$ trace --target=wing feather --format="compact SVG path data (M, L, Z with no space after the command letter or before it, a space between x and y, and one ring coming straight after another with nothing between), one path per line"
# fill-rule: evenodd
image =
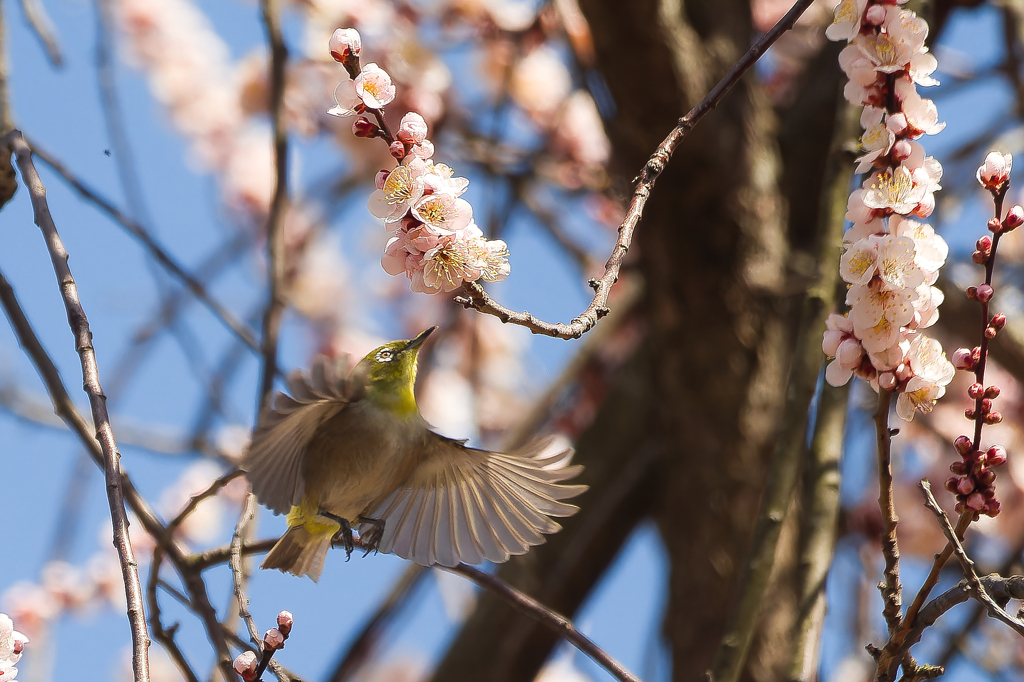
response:
M300 372L292 372L286 380L290 395L279 393L275 396L272 407L262 413L241 467L245 471L258 500L278 514L284 514L301 501L303 492L302 471L306 449L318 426L344 408L345 381L337 378L335 366L342 361L319 356L314 361L310 376L306 377Z
M380 549L426 565L439 564L451 567L461 562L478 563L484 559L499 562L545 541L544 534L556 532L561 528L551 517L572 515L578 508L562 501L582 493L587 486L559 484L580 472L581 467L569 465L572 453L563 440L548 438L515 453L501 454L466 447L463 443L429 432L424 459L401 488L378 505L371 515L386 522Z

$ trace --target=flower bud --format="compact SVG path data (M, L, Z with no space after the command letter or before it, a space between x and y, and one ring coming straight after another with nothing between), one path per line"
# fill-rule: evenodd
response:
M377 136L380 131L377 125L371 122L364 116L359 116L354 120L352 128L353 133L356 137L367 138L372 138Z
M343 62L346 57L350 55L358 55L361 50L361 38L357 30L352 28L339 28L333 34L329 42L329 47L332 57L338 62Z
M975 511L979 511L985 507L985 499L980 493L975 492L969 495L965 501L967 508Z
M991 485L994 481L996 476L995 472L990 469L985 469L976 475L978 485L983 487ZM982 493L985 494L988 490L983 490Z
M980 362L981 354L981 350L980 346L976 346L972 351L972 359L975 366Z
M376 189L383 190L386 181L390 174L390 170L381 170L376 173L374 181Z
M1002 231L1007 232L1014 230L1022 224L1024 224L1024 207L1018 205L1014 205L1009 210L1002 223Z
M994 315L990 321L990 326L994 327L995 329L1000 330L1005 326L1006 322L1006 315L1003 313L998 313Z
M234 659L233 668L246 682L250 682L255 679L258 665L258 660L256 654L250 651L247 651L242 653Z
M428 127L423 117L419 114L415 112L408 112L402 119L396 134L397 139L405 143L412 145L418 145L423 143L426 138Z
M996 517L1000 513L1001 509L1001 505L998 500L992 499L988 501L986 507L985 512L988 516L992 517Z
M979 383L975 383L969 387L967 392L970 398L977 400L982 398L984 394L984 387Z
M976 289L977 300L983 303L990 301L995 292L990 284L981 284Z
M984 415L983 420L985 424L990 425L998 424L1002 421L1002 417L1000 412L996 411L992 411Z
M998 330L991 326L985 328L983 333L986 338L991 340L995 338L998 334Z
M982 398L981 403L981 410L983 414L986 414L992 411L992 399Z
M270 649L275 650L283 648L285 639L283 633L276 628L272 628L265 633L264 640L265 646Z
M984 235L978 239L976 243L976 248L981 251L985 251L986 252L991 251L992 245L992 239L989 235Z
M986 388L984 395L985 398L989 399L993 399L997 398L1000 394L1000 390L998 386L993 385Z
M867 10L865 14L865 24L872 26L881 26L886 16L885 5L871 5Z
M420 158L424 159L428 159L432 157L434 153L434 147L431 141L425 139L423 142L412 147L411 152Z
M972 451L972 439L966 435L960 435L953 442L955 448L958 454L965 456Z
M946 490L954 494L958 492L959 477L953 477L949 477L945 482L945 486Z
M290 634L294 621L292 613L288 611L281 611L277 617L277 623L279 631L286 637Z
M996 190L1000 189L1002 185L1008 181L1012 165L1012 156L1009 154L1003 154L993 151L987 155L984 162L977 170L977 180L987 189L992 190Z
M913 151L913 147L910 142L904 139L901 139L894 144L891 153L893 160L898 162L909 158ZM906 125L904 125L902 130L906 130Z
M967 298L973 301L978 300L978 294L977 287L971 286L966 288L965 293Z
M976 250L972 253L971 260L977 264L982 265L986 263L990 257L990 253L988 253Z
M987 450L987 461L990 466L998 466L1004 464L1007 459L1007 454L1005 448L1000 445L994 445Z
M951 360L954 367L959 370L972 370L974 365L971 350L964 348L958 348L953 352Z
M964 476L967 472L967 467L963 461L954 461L949 468L951 472L959 476ZM951 480L956 480L954 476Z
M398 140L394 140L389 147L389 153L396 159L400 160L406 156L405 144Z
M974 481L968 477L963 477L958 480L956 486L956 492L962 495L967 495L974 491L975 485Z
M965 410L965 417L969 420L974 420L976 415L975 416L975 412L974 408L969 408Z
M887 371L878 373L878 385L885 390L891 390L896 386L897 382L895 375L890 371Z

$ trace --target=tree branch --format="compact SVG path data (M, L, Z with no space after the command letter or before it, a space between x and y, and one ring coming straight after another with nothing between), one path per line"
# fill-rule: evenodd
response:
M787 13L770 31L760 37L746 53L700 103L678 121L677 125L658 146L648 160L637 179L626 215L618 230L618 236L602 276L589 282L595 293L587 309L569 323L551 323L540 320L528 312L513 311L495 302L477 282L468 282L463 285L463 295L454 299L456 303L499 318L503 322L525 327L535 334L564 339L577 339L594 327L609 312L608 302L612 286L617 282L620 269L632 242L633 234L655 183L669 162L674 151L701 119L716 106L729 91L780 36L791 28L802 14L811 4L813 0L798 0Z

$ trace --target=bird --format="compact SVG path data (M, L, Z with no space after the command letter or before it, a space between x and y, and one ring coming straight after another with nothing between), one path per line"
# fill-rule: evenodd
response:
M420 414L414 395L419 350L436 325L409 340L393 341L372 350L345 376L346 358L315 357L308 375L295 371L286 378L289 394L280 391L261 413L242 464L257 500L277 514L287 514L287 530L262 561L261 569L276 569L319 581L328 549L340 542L350 556L357 531L363 549L395 554L420 564L453 567L461 563L501 562L546 541L544 535L561 530L552 517L568 517L579 508L563 501L583 493L588 486L562 483L578 475L583 466L570 464L574 452L562 436L549 436L508 454L467 447L466 442L437 434Z

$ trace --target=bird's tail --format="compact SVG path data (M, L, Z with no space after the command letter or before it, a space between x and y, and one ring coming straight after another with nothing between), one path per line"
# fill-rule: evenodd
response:
M287 531L268 553L261 565L262 569L276 569L299 576L307 575L315 582L319 580L327 552L330 548L332 538L339 528L337 523L325 523L310 519L306 519L297 513L294 507L288 518L289 526Z

